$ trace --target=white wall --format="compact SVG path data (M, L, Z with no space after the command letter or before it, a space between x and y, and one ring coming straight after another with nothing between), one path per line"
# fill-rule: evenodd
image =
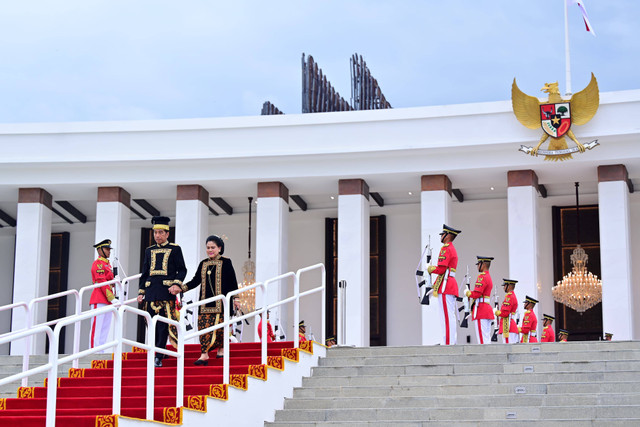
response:
M640 223L640 189L636 187L635 192L629 196L631 234L632 266L636 267L632 269L632 297L634 301L640 301L640 243L640 233L638 230L638 226ZM634 334L633 339L637 340L640 339L640 315L636 311L634 314L634 323L633 328ZM614 333L614 340L615 338L615 331L604 331Z
M0 230L0 306L11 304L13 297L13 271L14 259L15 237L15 228L6 227ZM9 311L2 311L0 314L0 334L8 332L11 327L11 319L12 313ZM9 345L4 345L0 347L0 355L5 355L9 354ZM22 312L23 314L25 310L16 309L16 314Z

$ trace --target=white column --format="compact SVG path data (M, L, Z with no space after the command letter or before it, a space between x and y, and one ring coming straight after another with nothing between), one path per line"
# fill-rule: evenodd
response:
M288 221L289 207L288 203L289 195L288 188L280 182L259 182L258 187L258 199L256 217L256 282L262 282L288 272L288 236L289 226ZM293 340L293 333L298 333L298 326L293 324L293 311L290 304L271 311L270 318L271 323L275 326L279 320L280 324L286 333L287 340ZM287 297L293 295L293 285L290 279L271 283L267 291L267 305ZM258 291L256 295L256 308L262 304L262 294ZM303 314L300 319L304 319Z
M452 200L451 193L451 182L446 175L426 175L421 177L421 240L422 246L416 256L417 258L430 241L433 255L431 265L437 265L438 254L442 245L439 234L442 230L442 226L450 222L450 208ZM430 305L420 305L416 295L416 302L421 308L422 330L421 339L422 345L434 345L442 342L442 332L438 308L432 297ZM426 272L426 259L423 268Z
M338 277L338 281L345 280L347 284L346 291L346 332L345 343L349 345L362 346L369 346L370 342L370 220L369 188L365 181L361 179L339 180L338 219Z
M17 215L14 279L13 302L24 302L28 303L34 298L48 295L48 284L51 241L52 195L40 188L20 188ZM16 309L12 318L12 330L16 331L26 327L26 318L22 310ZM47 303L40 303L35 306L35 323L42 323L46 321L47 309ZM11 343L11 355L22 355L26 349L25 339ZM39 335L36 341L35 349L32 348L32 354L43 354L45 347L45 336Z
M509 279L518 280L515 291L518 302L518 308L521 319L524 313L523 303L527 295L538 300L539 273L538 268L538 240L537 236L538 228L538 177L533 170L508 171L508 232L509 254ZM494 280L494 286L500 286L501 280ZM535 311L538 319L541 319L536 305Z
M630 221L628 177L626 167L622 165L598 166L598 176L599 180L598 189L601 269L603 294L602 300L603 331L613 333L615 340L626 340L639 339L634 333L633 323L634 313L637 309L634 304L632 290L632 263L630 235L631 236Z
M95 240L96 243L105 239L112 239L111 265L118 268L118 275L122 280L128 275L133 275L139 272L129 269L130 225L130 195L127 191L120 187L100 187L98 190L98 196L96 208L96 217ZM131 290L127 298L131 298L137 294L137 283L131 284Z
M191 280L196 272L199 262L206 257L205 241L209 234L208 225L208 206L209 192L200 185L177 185L175 242L181 247L187 271L185 281ZM184 301L198 301L201 289L198 287L183 294ZM197 310L189 318L193 328L197 328ZM199 342L195 338L192 343Z

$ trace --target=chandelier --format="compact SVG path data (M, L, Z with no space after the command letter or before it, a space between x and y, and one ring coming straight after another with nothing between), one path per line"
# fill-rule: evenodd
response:
M582 313L591 308L602 300L602 284L600 279L587 270L588 255L580 245L579 210L578 193L579 183L576 181L576 207L577 229L577 246L570 257L571 262L573 266L572 271L568 274L552 288L552 294L555 301L565 305L580 313Z
M240 290L255 283L255 264L251 258L251 211L253 198L249 196L249 214L248 237L248 259L243 266L243 280L239 285ZM238 297L240 301L241 310L246 313L254 311L255 307L255 288L241 293Z

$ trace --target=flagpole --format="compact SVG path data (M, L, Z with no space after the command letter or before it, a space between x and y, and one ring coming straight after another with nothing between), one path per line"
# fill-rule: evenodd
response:
M572 94L571 82L570 63L569 35L568 22L568 4L569 0L564 0L564 21L565 43L565 62L566 76L565 74L566 82L566 91L565 95L568 96Z

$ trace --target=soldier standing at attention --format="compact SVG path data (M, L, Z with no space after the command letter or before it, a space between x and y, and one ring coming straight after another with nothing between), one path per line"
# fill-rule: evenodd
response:
M106 239L92 246L97 249L98 257L93 263L91 268L92 284L101 283L114 280L114 274L109 259L111 248L111 240ZM90 349L101 345L107 342L109 332L112 318L112 313L106 313L92 317L92 323L90 337ZM119 301L115 297L113 285L104 285L93 289L90 299L90 306L94 309L113 304Z
M473 290L468 290L466 293L467 297L474 299L472 313L472 321L474 322L477 340L478 344L487 344L491 342L491 323L494 317L493 309L490 304L490 297L493 286L489 270L491 262L494 258L493 257L477 256L477 267L479 273Z
M443 230L440 234L443 245L438 256L437 266L429 266L427 272L438 276L435 281L433 287L433 296L437 298L440 315L442 331L442 344L447 345L455 345L457 341L457 331L456 300L458 296L458 287L455 276L458 260L457 252L453 244L454 239L461 233L461 230L456 230L443 223Z
M517 310L517 299L515 294L513 291L517 282L516 280L507 279L503 279L504 292L506 293L500 310L496 310L495 314L498 316L499 328L499 333L502 335L504 343L518 343L518 326L513 318Z
M138 303L144 303L144 308L152 317L158 315L178 321L179 314L176 305L176 295L187 290L183 284L187 271L180 246L168 242L169 234L169 217L158 216L152 218L154 238L156 244L149 247L145 250L143 268L139 282L139 288ZM155 346L161 348L166 348L167 338L171 336L172 341L177 341L177 331L175 327L163 322L158 322L156 327ZM156 367L161 367L164 355L157 354L154 361Z
M521 340L522 343L537 343L537 318L533 309L538 302L539 301L527 296L526 297L524 305L525 311L519 331L522 335Z
M555 319L556 318L552 316L544 313L543 318L543 332L541 338L541 342L555 342L555 334L553 329L552 324Z

